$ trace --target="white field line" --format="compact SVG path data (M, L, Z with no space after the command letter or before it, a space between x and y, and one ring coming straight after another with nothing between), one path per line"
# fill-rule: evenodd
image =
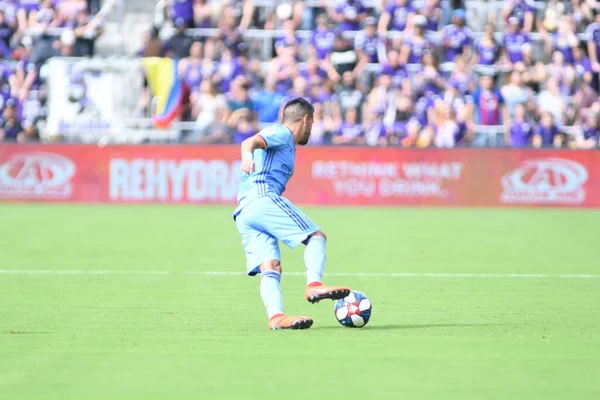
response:
M413 278L425 277L438 278L531 278L594 279L600 279L600 275L588 274L524 274L516 273L510 274L496 273L374 273L331 272L325 274L329 276L350 277L361 277L384 278L396 277ZM35 270L5 269L0 271L0 275L186 275L209 276L241 276L246 274L241 271L176 271L144 270L140 271L130 270ZM284 275L291 276L305 276L305 273L299 272L284 272Z

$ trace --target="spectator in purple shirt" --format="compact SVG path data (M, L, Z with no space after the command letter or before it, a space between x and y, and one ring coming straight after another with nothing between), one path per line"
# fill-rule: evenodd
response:
M268 76L276 81L276 91L285 96L292 87L294 78L298 75L298 64L293 55L293 49L286 47L280 55L271 60L268 67L267 76Z
M57 13L53 4L51 0L42 0L42 1L38 10L30 12L29 19L29 27L38 29L43 30L48 28L57 26L58 22L57 17Z
M533 27L534 18L536 10L534 2L531 0L508 0L505 4L502 12L505 23L507 23L510 17L515 17L523 31L527 33L531 32Z
M341 31L355 31L360 30L360 24L368 16L367 9L361 0L340 0L333 10L332 16L333 20L337 22Z
M558 32L546 36L546 42L545 49L548 56L553 52L558 50L564 55L566 63L571 64L574 62L572 49L580 45L576 34L572 28L572 24L570 23L571 17L566 15L561 18L559 25Z
M178 64L178 73L183 82L192 93L192 97L198 94L200 89L200 84L202 80L202 63L203 59L202 56L203 46L200 41L195 41L190 48L190 56L182 59Z
M294 20L290 19L284 21L282 27L284 33L283 37L278 39L275 44L276 51L279 56L280 52L280 49L286 47L291 47L294 51L294 57L298 54L301 42L302 42L300 36L296 33Z
M24 26L20 26L18 15L18 11L20 6L19 4L19 0L3 0L1 6L2 4L2 9L7 26L8 25L15 31Z
M584 125L581 128L581 132L579 136L577 142L577 147L581 149L592 149L600 147L600 122L599 124L600 115L594 114L586 117Z
M388 30L403 31L408 28L412 29L412 19L415 13L415 9L412 4L412 0L389 0L384 11L381 15L379 22L379 31L382 35L386 34Z
M193 6L195 28L209 28L213 27L212 16L213 11L212 6L208 0L195 0Z
M455 68L448 79L448 84L456 88L461 95L466 95L472 92L473 88L472 80L472 76L471 72L467 68L467 64L464 57L459 56L454 60L455 64Z
M237 144L241 143L245 140L255 135L258 131L258 125L252 112L246 108L243 108L233 111L229 119L229 124L233 131L233 142Z
M309 86L322 86L327 79L328 78L327 71L319 66L319 63L317 59L313 57L309 57L306 61L304 66L300 70L300 75L307 80Z
M595 21L589 25L586 31L587 41L587 47L593 71L596 72L600 72L600 10L597 10L595 14Z
M511 17L509 20L509 32L505 34L503 40L506 63L509 68L512 68L514 64L518 63L523 61L523 48L524 44L532 42L531 41L528 34L522 31L520 26L516 17Z
M594 73L590 59L587 56L584 49L580 46L573 49L574 65L575 73L577 78L584 81L593 87L597 87L597 74Z
M233 50L235 56L238 56L241 52L245 52L247 50L247 46L242 37L243 29L239 26L238 26L236 17L233 12L233 10L229 8L224 8L218 24L218 28L220 32L219 38L225 46Z
M350 108L346 111L344 121L340 127L338 135L334 136L332 139L332 144L364 144L364 128L358 121L358 111L354 108Z
M445 85L445 81L439 70L438 60L434 53L427 51L425 51L422 60L422 68L415 76L414 80L416 89L422 93L426 93L430 92L437 95L442 91Z
M357 33L354 43L354 46L358 53L363 63L379 63L379 53L385 50L385 39L378 34L376 26L377 26L377 20L373 17L369 17L364 20L365 29Z
M560 132L554 121L553 115L549 112L543 112L538 126L534 133L533 140L533 146L537 148L546 147L552 147L558 148L562 147L563 141L563 136Z
M4 11L0 9L0 54L5 58L11 58L10 42L13 35L15 31L11 26L7 24Z
M425 29L429 31L437 32L439 28L440 22L443 16L443 11L440 0L425 0L420 10L421 15L422 15L426 18L427 22Z
M5 104L4 108L0 122L0 141L16 141L18 136L22 133L23 130L20 123L17 118L16 102L12 99L8 99Z
M320 61L326 60L334 47L335 34L328 26L328 19L326 14L322 14L317 17L317 26L312 35L310 50Z
M473 64L476 65L492 66L498 63L500 54L500 46L496 41L494 35L494 26L491 24L487 24L484 29L484 36L475 40L474 44L475 48L475 54L473 60Z
M431 92L429 92L418 98L415 103L413 111L416 119L420 126L420 128L424 128L428 126L434 119L434 109L436 101L439 98Z
M416 64L421 62L425 50L432 50L430 41L425 36L426 18L421 15L416 15L413 20L414 24L413 35L406 35L401 49L400 58L400 62L402 65L407 64Z
M235 78L244 73L243 69L239 61L233 56L233 52L227 48L223 48L221 59L217 64L215 72L213 76L213 80L218 86L222 93L227 93L229 90L232 82Z
M170 12L169 14L173 21L174 21L180 18L185 21L185 24L188 28L193 26L194 18L194 0L169 0Z
M381 63L380 66L381 68L379 74L386 74L390 76L392 80L392 88L398 89L402 87L403 83L407 80L408 76L405 66L400 63L400 57L398 51L392 49L388 52L387 59L387 63Z
M514 118L505 126L505 145L512 147L527 147L531 145L531 143L533 132L533 125L527 118L527 114L525 106L522 103L515 106Z
M442 44L446 52L445 62L452 62L457 55L463 55L468 58L470 57L470 48L472 41L472 33L470 29L465 26L465 11L462 9L458 9L453 12L453 24L446 26L443 30L443 37Z

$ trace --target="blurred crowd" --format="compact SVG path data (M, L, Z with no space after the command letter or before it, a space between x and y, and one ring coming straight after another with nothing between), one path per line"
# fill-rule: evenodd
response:
M468 21L468 2L435 0L333 0L309 5L305 1L277 2L269 11L259 12L252 0L172 0L166 10L174 28L174 35L164 40L156 29L146 35L141 56L167 56L179 59L179 73L189 90L189 100L183 119L195 122L185 140L205 143L238 142L255 133L261 125L275 122L285 101L298 95L308 99L315 105L315 120L311 142L315 144L359 144L427 147L484 146L596 148L600 139L598 89L598 73L600 69L600 11L597 0L549 1L509 0L502 3L501 16L489 11L488 21ZM259 53L264 39L257 38L255 29L278 32L272 40L272 53L266 58ZM190 28L217 28L215 33ZM482 27L475 33L466 25Z
M38 128L46 116L46 87L43 74L43 65L50 57L88 57L93 55L95 39L102 33L102 21L92 16L98 12L100 5L100 0L0 0L0 141L17 141L22 142L39 140Z

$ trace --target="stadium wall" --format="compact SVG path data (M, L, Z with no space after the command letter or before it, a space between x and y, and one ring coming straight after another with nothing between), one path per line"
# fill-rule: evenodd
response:
M305 147L298 150L294 175L285 194L289 199L300 204L323 205L443 206L516 206L600 207L600 152L515 149L418 149ZM112 146L102 147L90 145L23 145L1 144L0 149L0 200L142 203L211 203L234 204L240 175L238 146Z

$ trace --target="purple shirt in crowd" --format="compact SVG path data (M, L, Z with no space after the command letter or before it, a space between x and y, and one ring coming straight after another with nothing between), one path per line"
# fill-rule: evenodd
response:
M309 86L318 85L325 81L328 75L326 71L319 67L314 71L308 71L304 66L300 71L300 75L306 79Z
M237 60L233 59L234 60L222 60L218 62L215 72L221 77L221 81L219 85L221 92L225 93L229 92L230 86L234 78L244 73L241 65Z
M588 42L592 42L595 44L598 57L599 61L600 59L600 24L594 22L588 26L586 31L587 39Z
M0 128L4 130L4 136L5 140L15 140L22 129L21 125L18 120L6 121L0 119Z
M499 46L494 43L494 45L490 47L482 44L481 40L476 40L475 45L476 51L479 57L479 65L494 65L498 59L499 51Z
M198 91L200 84L202 80L202 70L203 68L202 63L192 63L190 62L187 66L184 72L183 80L187 87L193 91Z
M525 147L529 146L531 138L533 132L533 128L531 124L527 121L520 122L514 121L511 125L510 129L511 145L513 147Z
M448 84L455 88L461 95L467 95L469 92L469 87L468 85L470 81L470 77L469 76L459 75L451 75L449 79L448 80Z
M422 127L426 127L429 123L428 118L428 111L434 107L437 96L431 95L426 95L419 98L415 104L413 112L417 120Z
M460 28L455 25L447 25L443 30L443 34L444 40L450 41L448 47L446 51L445 61L452 62L456 56L463 54L464 46L470 45L472 42L472 32L468 27L464 27Z
M516 17L519 21L521 27L523 27L526 13L531 12L535 14L536 10L535 3L531 0L512 0L513 7L509 16L510 17Z
M394 0L391 3L387 5L385 11L389 13L391 17L391 23L390 29L393 30L403 31L406 27L407 22L409 14L416 12L413 6L410 1L406 5L402 6L398 5Z
M508 54L509 59L511 63L515 63L523 61L522 48L525 43L530 43L531 41L528 35L522 32L516 33L509 33L504 36L503 42Z
M18 0L2 0L2 9L5 15L5 19L8 24L13 26L17 24L17 12L20 6Z
M336 14L342 14L346 19L340 23L339 27L343 31L355 31L360 30L360 22L354 20L357 16L363 13L367 13L367 8L363 5L361 0L343 0L335 9Z
M404 79L408 78L408 74L405 67L400 65L393 67L388 64L384 64L381 68L380 75L390 75L392 80L392 84L394 88L400 88Z
M194 0L170 0L173 6L172 13L171 17L175 20L181 17L185 22L189 23L193 21L194 17L194 11L193 7L194 3Z
M361 31L356 35L354 44L356 50L361 51L367 55L370 63L378 63L378 52L379 48L385 45L385 40L376 33L375 36L368 36L365 31Z
M443 15L443 14L443 10L442 7L435 7L431 13L426 17L427 23L425 28L426 30L435 31L437 32L439 28L440 22L440 18L437 13L436 14L435 10L440 10L442 11L439 15Z
M13 74L13 70L11 66L10 62L9 62L5 60L0 60L0 84L3 83L8 83L9 77Z
M41 0L21 0L20 3L22 8L28 13L35 10L36 11L40 9L40 6Z
M425 50L430 49L430 44L427 40L420 42L414 41L412 37L407 37L404 41L405 45L409 45L410 51L409 56L407 62L410 63L421 63L422 56Z
M561 52L564 56L566 63L570 64L574 64L574 58L571 45L569 43L567 35L559 33L554 33L552 36L553 49Z
M286 36L280 38L276 40L275 46L276 48L283 47L294 46L298 46L301 44L302 40L300 36L296 35L292 38L289 38Z
M352 124L345 121L341 126L339 130L339 135L347 138L354 139L364 136L364 130L361 124Z
M321 60L325 59L331 52L333 48L335 39L335 33L330 30L321 31L317 30L312 34L311 44L315 47L316 51L317 57Z
M596 140L596 145L600 145L600 127L594 128L589 127L584 125L583 130L583 136L585 140L594 139Z
M234 142L235 144L239 144L243 142L245 140L253 136L257 132L251 126L250 128L244 129L239 129L241 128L236 129L233 136L234 136Z
M541 136L542 140L542 145L545 146L549 146L553 145L554 140L555 136L559 133L558 128L554 125L553 124L551 128L547 128L541 124L540 124L535 131L535 134Z

